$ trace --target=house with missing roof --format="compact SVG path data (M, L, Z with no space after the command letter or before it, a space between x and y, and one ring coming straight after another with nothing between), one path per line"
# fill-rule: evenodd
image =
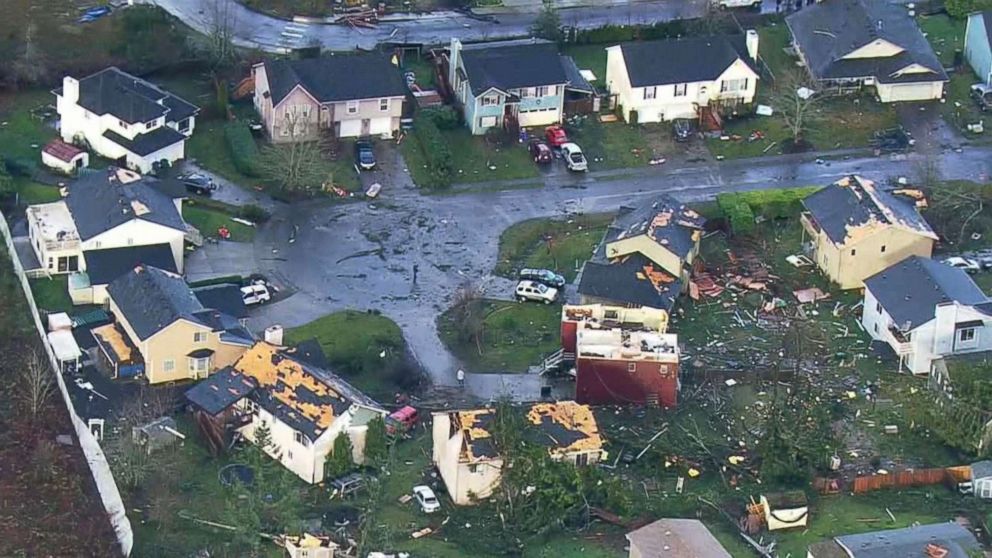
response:
M215 371L234 363L254 342L254 337L237 319L215 309L205 307L181 277L151 266L139 266L112 281L107 287L109 310L117 320L97 338L105 363L118 371L121 360L133 365L139 355L143 366L140 372L150 384L205 378Z
M53 91L60 120L60 135L65 142L84 146L124 167L143 173L148 173L162 165L170 165L185 157L185 142L193 133L199 108L185 100L147 81L127 73L115 67L109 67L84 78L64 77L62 87Z
M194 408L194 416L201 432L213 449L226 448L227 432L234 431L254 443L257 430L263 425L268 426L272 444L264 451L309 484L325 481L324 463L332 452L335 439L340 435L349 436L353 449L352 461L361 464L364 460L365 440L369 422L376 417L385 417L386 411L377 403L328 369L317 366L295 350L274 345L267 342L258 342L233 363L187 391L186 398Z
M981 555L982 548L972 531L957 523L948 522L869 532L853 535L844 535L810 545L807 550L807 558L970 558L976 555Z
M698 254L700 241L706 221L701 215L668 195L661 195L649 203L636 207L622 207L590 260L585 263L576 281L581 304L603 304L616 306L657 308L670 313L676 299L687 284L692 264Z
M874 88L880 102L939 100L948 77L930 44L905 6L877 0L824 0L796 12L786 18L795 49L810 75L824 88L846 90Z
M589 95L593 89L578 71L573 60L569 57L559 54L557 45L549 41L534 38L464 45L457 39L452 39L449 47L448 80L454 94L457 105L462 109L465 122L474 135L480 135L491 129L510 129L557 124L563 121L566 96L571 92Z
M745 35L696 37L625 43L607 48L606 88L615 96L623 118L628 123L659 122L685 118L694 119L700 116L700 110L706 108L732 108L753 103L759 79L757 70L759 37L755 30L748 30Z
M919 209L926 206L926 199L919 190L908 188L890 188L877 185L872 181L852 174L811 194L802 200L804 210L800 219L803 229L803 246L806 253L826 276L842 289L861 288L867 278L910 256L930 257L938 237L920 213Z
M398 131L408 90L399 69L381 54L334 54L322 57L297 60L266 60L253 66L254 91L253 102L272 143L314 140L327 132L338 138L393 135Z
M436 412L432 414L433 461L440 473L450 497L455 505L471 505L490 496L500 483L503 463L492 432L496 410L488 409ZM553 403L538 403L527 408L524 421L526 429L524 435L526 440L546 447L549 455L553 460L569 462L579 466L594 464L607 457L594 415L589 407L572 401L561 401Z
M663 518L630 532L625 535L629 543L629 558L731 558L731 556L701 521L694 519L672 518Z
M992 10L970 14L967 21L964 42L964 57L983 84L992 84Z
M948 356L992 350L992 301L975 283L965 271L928 258L911 256L864 280L865 290L861 323L872 338L889 346L899 358L900 369L916 374L932 373L934 361Z

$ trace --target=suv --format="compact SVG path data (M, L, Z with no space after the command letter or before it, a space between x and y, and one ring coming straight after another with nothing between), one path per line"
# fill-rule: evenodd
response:
M376 162L372 142L368 140L360 140L355 142L355 162L358 167L363 170L373 170L376 166Z
M526 268L519 271L519 279L534 281L555 288L562 288L566 282L563 276L547 269L528 269Z
M571 171L582 172L588 171L588 166L587 161L578 145L574 143L569 142L561 145L561 150L565 160L567 168Z
M529 144L529 151L535 163L542 164L552 163L553 155L550 148L545 142L538 140L531 140Z
M177 178L185 187L187 191L193 194L209 197L218 188L211 178L200 174L191 173L179 175Z
M692 131L693 129L691 120L686 119L677 119L673 121L673 134L675 141L681 143L688 142L692 137Z
M516 287L515 292L517 300L521 302L530 301L541 302L545 304L550 304L557 299L558 290L538 282L527 280L521 280Z
M746 8L751 8L762 5L762 0L712 0L713 4L717 5L721 9L745 7Z
M243 303L247 306L258 304L271 300L271 295L267 287L262 284L252 284L241 288Z
M970 88L970 96L974 99L980 110L984 112L992 108L992 86L981 83L977 84L973 84Z

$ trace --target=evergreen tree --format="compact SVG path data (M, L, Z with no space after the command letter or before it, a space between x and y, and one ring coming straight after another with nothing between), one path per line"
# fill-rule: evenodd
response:
M553 0L545 0L542 10L539 14L534 23L531 30L534 36L552 41L558 42L563 39L563 34L562 23L558 12L553 3Z

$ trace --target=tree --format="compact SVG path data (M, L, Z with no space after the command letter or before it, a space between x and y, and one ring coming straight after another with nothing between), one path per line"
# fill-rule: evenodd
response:
M350 438L346 433L343 432L338 434L333 443L332 452L325 464L326 476L333 478L338 477L350 471L354 468L353 453L353 447Z
M531 30L532 34L536 37L557 42L561 41L563 37L563 31L560 16L552 0L544 0L543 8L535 20Z
M465 284L455 293L452 317L457 334L461 341L475 343L480 356L483 352L482 344L485 326L484 306L480 290L474 284Z
M690 29L694 35L715 35L728 32L728 27L732 28L731 19L728 10L720 8L716 2L709 1L704 3L703 12L700 17L694 19L689 22Z
M278 454L278 446L276 446L272 438L271 430L267 422L261 421L259 425L255 428L254 437L255 445L261 450L263 454ZM270 461L263 457L266 462Z
M47 403L55 388L54 372L45 358L37 350L32 350L27 356L20 369L20 380L19 393L25 409L34 421Z
M776 113L789 129L794 147L801 147L805 142L805 137L811 127L815 123L813 110L819 103L822 96L816 93L816 84L802 71L797 69L788 71L776 78L770 97L770 102Z
M214 67L230 67L237 59L237 52L233 42L234 32L236 25L236 10L233 6L234 0L208 0L207 7L209 22L207 37L207 53L209 61Z
M945 0L944 5L948 15L954 18L965 18L972 13L992 9L992 0Z
M260 158L260 169L263 177L279 184L286 190L301 193L311 193L318 190L322 184L333 184L333 175L325 162L320 142L313 139L312 134L313 123L303 112L288 112L283 123L292 138L289 142L281 144L273 144L263 149Z
M37 34L37 24L33 21L29 21L24 30L23 44L19 54L13 65L14 75L18 82L30 84L38 83L46 77L48 72L46 59L38 43Z
M380 468L385 464L389 454L388 440L385 421L381 416L377 416L368 423L365 444L365 462L373 467Z
M964 243L968 239L969 226L984 211L985 203L992 202L992 190L980 185L967 182L953 181L939 185L935 184L930 188L931 196L931 205L927 212L928 219L939 235L959 245Z

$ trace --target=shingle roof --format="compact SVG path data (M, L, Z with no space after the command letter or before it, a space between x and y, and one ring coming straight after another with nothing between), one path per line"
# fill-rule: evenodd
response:
M129 183L122 183L112 169L83 173L78 179L70 184L66 203L81 239L86 240L134 219L140 219L185 232L185 224L172 199L160 191L154 178L144 177Z
M584 265L577 290L578 294L605 300L660 309L670 312L681 290L681 281L663 271L646 257L638 253L623 257L612 263L606 260L602 253L602 245L598 255ZM650 276L645 270L651 271Z
M474 95L479 95L493 87L503 91L517 88L564 84L568 81L556 44L546 41L533 39L525 41L507 41L503 43L487 43L463 46L460 56Z
M84 251L83 255L86 265L86 272L89 277L91 285L104 285L108 284L118 277L133 270L140 265L149 265L173 273L178 272L174 255L168 243L150 245L134 246Z
M85 152L81 149L71 144L66 143L60 139L56 139L46 144L42 151L52 156L63 162L71 163L73 158Z
M874 77L881 83L904 83L924 81L947 81L947 76L928 42L904 6L877 0L827 0L805 8L787 17L786 21L812 74L819 79L836 79ZM843 59L847 54L880 38L905 50L895 56L872 58ZM892 75L910 64L918 64L929 69L934 73Z
M971 476L972 480L983 479L992 479L992 460L984 460L971 464Z
M243 300L241 291L239 286L235 284L219 284L195 288L193 290L194 294L204 307L218 310L235 318L240 319L247 318L249 314Z
M620 45L627 71L632 87L639 87L679 83L687 83L716 80L734 62L741 60L754 70L755 61L750 58L746 49L744 35L720 36L697 37L641 42L628 42Z
M835 541L847 549L853 558L926 558L925 546L929 543L937 544L949 551L946 558L968 558L970 552L982 549L975 536L967 529L957 523L949 522L911 527L835 537Z
M844 244L849 235L848 226L853 228L873 223L893 225L935 240L937 236L920 213L916 205L916 199L911 194L915 191L880 188L871 181L855 175L840 180L813 193L803 199L802 204L834 244Z
M207 379L200 382L185 392L185 397L192 403L210 415L217 415L241 399L249 395L259 385L253 379L242 374L230 367L227 367L214 373Z
M582 75L573 57L562 55L561 60L562 64L568 84L567 89L590 93L596 92L594 86L587 81Z
M625 206L620 208L617 216L611 224L605 238L607 244L627 238L644 234L683 260L695 246L694 236L705 227L706 219L696 212L669 195L663 193L651 202L634 207Z
M934 319L936 305L953 302L968 306L980 306L979 310L988 313L990 309L986 305L992 302L963 270L926 258L911 256L865 280L866 287L876 298L900 330L907 332Z
M298 60L265 60L264 65L274 106L282 101L297 85L301 85L307 92L321 103L388 97L406 96L407 88L398 68L391 64L386 57L376 54L335 54L328 56Z
M117 118L130 124L147 122L163 116L169 121L177 121L196 114L199 109L186 101L142 79L126 73L115 67L109 67L79 80L79 105L98 115L110 114Z
M145 340L181 318L206 326L196 313L206 310L181 277L154 267L144 266L136 268L112 281L107 288L109 295L141 340Z
M109 129L103 133L103 137L111 141L132 153L141 156L145 156L186 140L186 136L167 126L161 126L151 132L138 134L131 140Z
M731 558L731 556L701 521L692 519L664 518L626 534L628 541L639 551L638 555L644 558Z

